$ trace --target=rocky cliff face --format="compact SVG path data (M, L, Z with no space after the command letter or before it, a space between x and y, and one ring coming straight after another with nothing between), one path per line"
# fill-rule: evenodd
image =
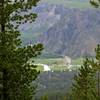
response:
M28 23L20 28L23 34L22 35L22 39L26 45L28 43L31 41L33 43L39 42L43 43L45 47L44 52L44 53L48 54L67 55L73 57L86 56L90 55L94 55L94 49L99 42L100 44L100 11L99 9L87 8L82 9L78 8L66 8L62 5L51 4L45 3L43 3L41 4L35 8L32 9L32 12L34 12L38 13L38 17L35 22L31 24L29 23ZM80 0L80 2L83 2L83 0Z
M99 42L100 44L100 20L99 15L100 17L100 12L99 10L89 9L63 9L60 12L58 7L56 10L55 8L55 14L61 15L60 16L60 20L47 30L40 38L40 42L42 42L45 46L45 51L49 53L53 53L64 55L72 56L73 57L84 56L88 55L87 56L93 55L94 49Z

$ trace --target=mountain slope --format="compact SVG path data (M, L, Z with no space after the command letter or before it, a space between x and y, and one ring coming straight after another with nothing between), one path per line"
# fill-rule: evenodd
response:
M100 16L100 10L93 9L89 8L84 9L74 8L66 8L62 5L50 4L46 3L42 3L37 6L37 7L32 9L32 12L34 12L38 13L38 17L34 23L28 23L24 25L21 26L20 29L22 33L22 35L21 37L25 45L26 45L29 43L34 43L39 42L43 43L45 47L44 52L44 54L51 55L67 55L72 57L76 57L88 55L94 55L94 48L95 48L97 43L100 43ZM83 0L80 0L80 2L83 2ZM58 0L54 0L56 1Z
M100 20L99 15L100 17L100 11L91 9L86 10L74 9L67 9L63 11L58 13L62 14L60 19L55 25L48 29L48 31L40 37L40 42L42 42L45 46L45 52L52 54L56 54L67 55L73 57L85 56L86 55L88 56L93 55L94 49L99 42L100 44L100 28L99 30L100 24ZM58 8L57 11L55 10L56 15L58 12Z
M56 7L55 5L50 5L46 3L45 3L38 5L39 6L33 8L31 11L32 12L37 13L38 17L36 18L35 22L31 23L27 23L23 25L20 26L20 29L22 34L21 38L23 42L23 44L27 44L26 45L31 42L32 43L36 42L38 37L45 32L51 27L59 20L60 16L61 15L54 14L54 12L53 12Z
M67 7L76 8L86 8L91 7L89 1L90 0L41 0L40 3L45 3L59 5L64 5L62 6L69 8Z

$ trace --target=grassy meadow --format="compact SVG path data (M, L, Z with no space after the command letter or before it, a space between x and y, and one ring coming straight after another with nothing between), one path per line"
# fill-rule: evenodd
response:
M44 65L47 65L50 66L50 67L52 71L67 71L68 70L68 66L65 64L65 62L64 62L64 58L37 58L37 59L31 59L30 62L34 61L34 64L44 64ZM73 65L74 67L73 67L73 70L76 70L78 67L76 67L76 65L82 65L82 62L83 62L83 58L73 59L71 65ZM38 65L37 69L38 71L43 71L44 68L43 68L43 66L40 65ZM74 66L75 65L75 66Z

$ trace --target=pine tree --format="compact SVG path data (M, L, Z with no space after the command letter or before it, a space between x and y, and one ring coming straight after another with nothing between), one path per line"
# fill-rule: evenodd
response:
M95 50L96 54L95 58L87 59L86 60L83 65L80 69L78 75L75 76L74 81L75 81L72 87L72 91L71 95L73 99L74 100L100 100L100 43Z
M47 95L45 95L41 97L41 100L49 100Z
M97 8L100 6L100 0L90 0L91 5Z
M96 66L95 67L96 67L96 72L97 72L97 93L98 93L98 97L100 97L100 44L97 46L97 48L95 49L95 52L96 52L96 60L97 62L95 63ZM92 6L96 7L97 9L100 6L100 0L90 0L90 2ZM100 98L99 99L100 99Z
M20 44L22 43L19 36L20 36L20 33L18 29L19 25L28 22L33 22L37 16L36 14L28 12L33 6L37 6L36 5L39 0L0 0L0 87L1 99L6 100L31 100L33 95L33 91L35 90L35 86L32 86L32 81L36 79L36 78L39 73L35 68L35 66L29 64L28 61L30 58L35 57L41 53L41 51L43 48L42 44L39 44L31 46L26 46L24 47Z
M85 60L83 65L79 70L78 75L75 76L74 81L76 82L73 83L71 96L72 100L97 100L96 87L95 75L95 71L92 67L90 63L90 61L87 57L86 60Z
M97 91L98 97L100 97L100 43L95 50L96 54L96 59L95 66L97 74ZM99 99L100 99L100 98L99 98Z

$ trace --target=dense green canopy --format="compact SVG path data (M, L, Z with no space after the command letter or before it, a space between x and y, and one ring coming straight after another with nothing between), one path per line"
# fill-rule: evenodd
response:
M1 99L6 100L31 100L33 96L33 90L35 90L35 87L31 84L33 80L35 80L37 76L39 73L35 68L35 66L30 65L28 62L29 59L33 57L35 57L41 53L41 51L43 48L42 44L33 45L24 47L21 45L20 34L18 28L20 24L23 24L27 22L31 22L34 21L37 16L38 15L29 12L29 11L33 6L37 6L36 5L39 0L0 0L0 80L1 78L0 83L1 84L0 93Z

